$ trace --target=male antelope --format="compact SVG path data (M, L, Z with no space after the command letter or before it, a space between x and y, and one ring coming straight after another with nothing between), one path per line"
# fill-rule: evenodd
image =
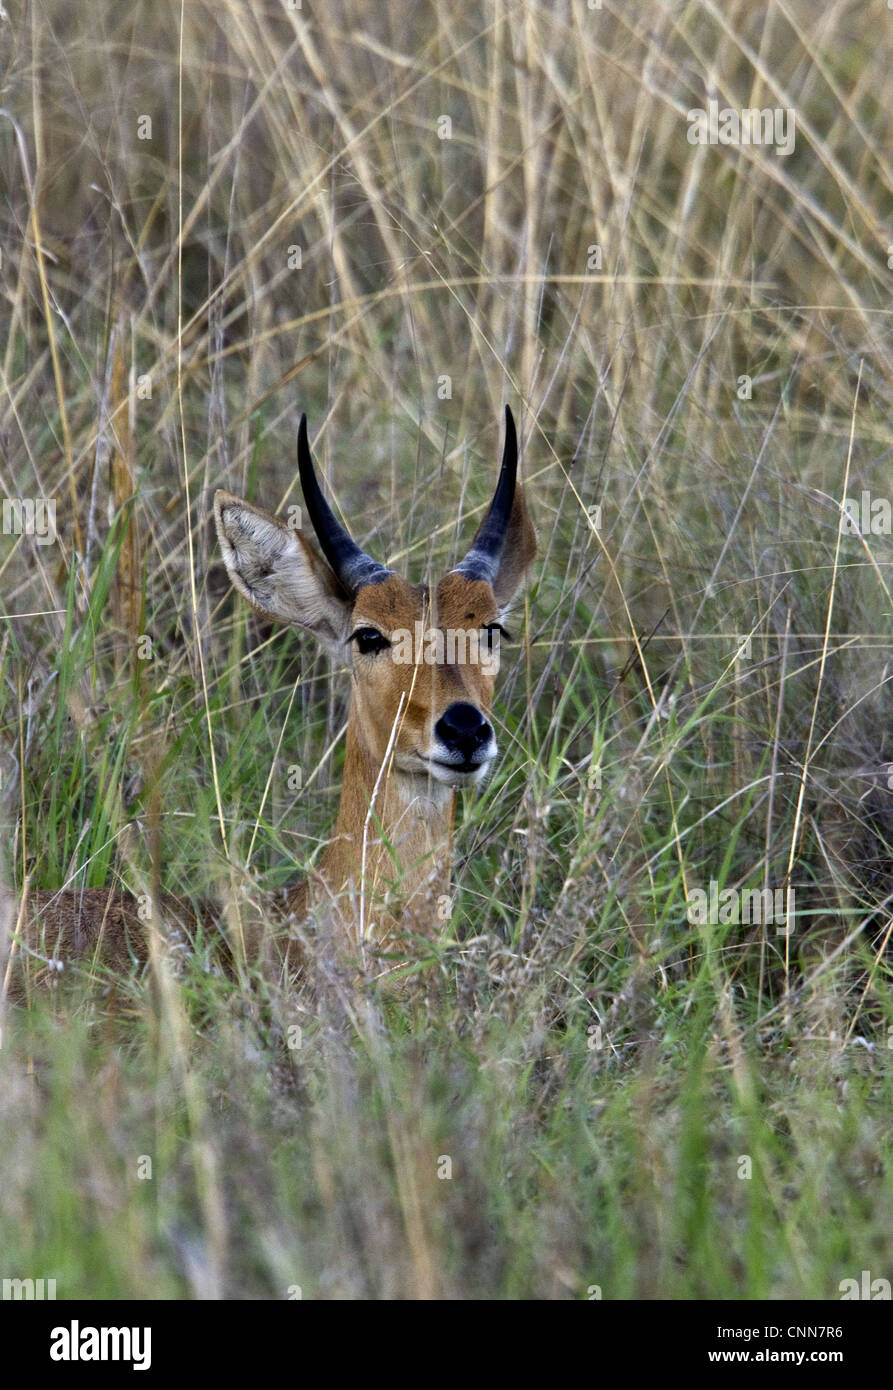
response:
M224 490L215 493L214 512L223 558L234 586L262 615L309 629L350 670L352 687L341 800L334 832L317 868L272 911L280 934L311 918L352 954L387 945L398 934L432 937L436 929L438 901L448 890L455 791L480 782L495 758L496 743L490 718L495 672L494 654L508 605L518 592L535 553L535 538L517 476L517 442L512 414L506 406L506 438L500 474L492 501L464 559L436 585L412 585L364 553L334 517L315 476L304 415L298 433L299 474L306 508L323 555L298 531ZM26 942L39 939L39 954L55 963L92 947L113 966L148 958L146 929L132 896L101 890L32 894ZM7 894L5 917L14 926L17 914ZM161 906L183 910L183 905L165 897Z
M300 532L224 491L215 495L215 518L225 564L235 587L264 615L311 630L341 662L348 660L352 686L341 799L334 832L315 874L291 893L288 910L296 916L323 912L343 938L362 949L371 941L384 945L396 931L431 937L435 929L437 900L447 892L455 791L480 782L495 759L496 743L490 717L495 671L493 658L508 606L518 591L535 553L535 538L517 477L517 442L512 414L507 406L504 455L495 494L465 558L435 586L411 584L364 553L335 518L322 493L313 468L304 416L298 434L299 475L306 507L324 559Z

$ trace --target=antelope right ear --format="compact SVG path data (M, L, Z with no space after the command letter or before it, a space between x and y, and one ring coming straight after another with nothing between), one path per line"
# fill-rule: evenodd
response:
M349 635L352 603L332 570L301 533L269 514L226 491L216 491L214 499L215 524L224 562L234 587L261 613L280 622L305 627L343 660L345 656L344 645Z

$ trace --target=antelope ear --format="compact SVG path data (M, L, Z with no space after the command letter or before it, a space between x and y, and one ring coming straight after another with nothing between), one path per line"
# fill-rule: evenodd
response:
M226 491L216 491L214 499L215 524L224 561L234 587L261 613L277 621L306 628L344 660L344 645L349 635L352 604L331 568L299 531Z

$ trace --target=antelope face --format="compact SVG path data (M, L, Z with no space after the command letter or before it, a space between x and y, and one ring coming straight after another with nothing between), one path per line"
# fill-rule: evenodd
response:
M411 584L361 551L333 515L320 490L311 460L304 416L299 430L298 462L304 498L322 556L301 533L226 492L215 495L215 516L223 556L234 586L263 614L311 629L352 672L352 700L350 721L359 750L375 770L391 756L398 778L453 788L481 782L497 753L490 713L506 609L518 590L535 553L535 538L517 479L517 444L511 412L506 408L506 443L496 494L464 560L435 586Z
M354 696L353 710L362 743L375 763L381 763L392 740L395 768L404 776L430 778L447 786L469 786L483 779L496 754L496 742L489 716L498 666L503 614L489 583L448 574L433 592L426 586L412 586L395 574L378 584L361 588L354 603L349 641Z

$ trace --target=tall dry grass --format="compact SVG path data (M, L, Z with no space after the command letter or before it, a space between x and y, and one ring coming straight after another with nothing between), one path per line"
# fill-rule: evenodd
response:
M298 503L293 434L306 409L330 488L360 542L416 578L455 559L492 487L502 402L522 421L525 478L540 534L540 564L497 709L504 755L490 788L463 808L453 915L436 955L443 993L398 1007L371 998L333 1015L263 988L234 990L214 975L206 941L178 975L131 982L123 1004L77 986L6 1019L2 1244L9 1271L58 1276L71 1296L326 1296L587 1297L828 1297L864 1267L883 1275L891 1215L884 1107L890 1104L889 532L841 533L843 498L889 499L891 119L883 100L893 14L868 4L586 5L218 4L103 6L13 5L0 25L3 348L0 388L0 494L56 502L56 539L0 538L3 781L9 872L42 888L159 883L174 893L217 900L226 921L313 860L332 823L346 705L345 682L293 634L260 629L229 593L209 524L209 494L222 485L274 511ZM690 144L687 111L718 104L794 111L795 149ZM794 927L688 919L693 893L795 888Z

